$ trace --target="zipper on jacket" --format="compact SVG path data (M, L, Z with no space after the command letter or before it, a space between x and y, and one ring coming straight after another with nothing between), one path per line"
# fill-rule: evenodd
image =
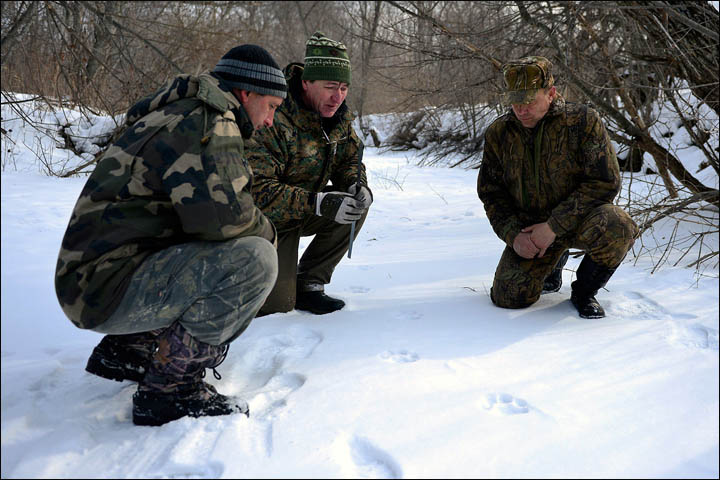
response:
M538 198L540 198L540 194L539 167L541 151L541 147L544 124L541 120L539 129L534 139L534 153L533 157L535 180L535 185ZM538 209L540 206L538 204Z

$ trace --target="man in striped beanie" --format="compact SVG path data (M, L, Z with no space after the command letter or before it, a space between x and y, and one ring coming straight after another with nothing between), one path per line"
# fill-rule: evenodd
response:
M304 63L292 63L284 69L290 93L278 110L274 127L259 131L247 144L247 157L256 178L251 190L258 206L278 229L278 254L279 274L275 287L261 309L260 314L303 310L318 314L325 314L344 308L344 301L325 294L325 285L329 283L334 270L348 250L351 233L358 235L373 199L367 183L365 168L361 162L363 145L352 126L353 116L345 102L351 81L351 65L346 46L317 31L307 42ZM298 262L300 237L314 236Z
M250 118L257 117L259 123L253 122L255 129L272 125L274 111L287 94L287 85L283 73L271 55L263 48L256 45L246 44L234 48L227 52L214 67L212 74L221 80L221 84L231 89L233 93L241 102ZM263 101L246 101L254 97L265 97Z
M284 76L268 52L256 45L244 45L231 49L210 73L177 76L133 105L127 112L124 131L99 159L74 208L58 257L55 279L56 295L65 314L76 327L105 334L88 359L86 371L97 376L118 381L129 380L139 383L133 398L133 423L155 427L179 418L249 413L247 402L240 397L223 395L203 380L207 368L215 369L225 358L230 344L248 327L273 287L277 276L277 234L272 222L255 206L250 191L254 176L245 159L245 143L257 129L272 126L275 111L288 93Z

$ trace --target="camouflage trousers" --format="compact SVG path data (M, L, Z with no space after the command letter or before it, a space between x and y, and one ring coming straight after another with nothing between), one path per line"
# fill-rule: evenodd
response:
M168 327L176 320L197 340L213 345L226 344L238 337L249 325L274 285L277 275L277 254L272 244L261 237L245 237L221 242L197 242L182 244L154 253L143 262L132 276L129 286L118 308L108 320L92 330L107 334L128 334Z
M557 237L542 258L526 259L516 254L512 247L506 247L496 269L493 285L491 289L491 300L498 306L505 308L523 308L531 305L538 300L542 292L544 279L552 272L563 253L570 248L581 249L597 263L615 269L622 261L631 247L638 232L638 227L625 211L615 205L607 204L594 210L586 217L573 234Z
M290 230L278 231L278 256L279 272L276 284L260 311L261 315L279 312L287 312L293 310L295 306L297 289L306 290L323 290L325 284L329 283L334 270L348 250L351 228L351 224L341 224L319 216L309 215L304 220L301 226ZM299 243L301 236L316 236L307 247L298 264ZM355 223L355 238L361 229L367 216L367 212Z

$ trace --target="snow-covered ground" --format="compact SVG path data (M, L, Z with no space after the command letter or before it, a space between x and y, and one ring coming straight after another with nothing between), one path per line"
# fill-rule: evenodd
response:
M135 427L130 417L135 383L102 380L84 372L85 361L101 335L75 328L60 310L54 294L53 277L60 242L84 179L42 176L30 151L3 142L1 261L2 265L2 441L2 478L404 478L560 477L575 478L717 478L719 441L718 296L717 268L699 277L693 269L666 266L651 274L653 261L630 255L598 297L608 313L606 319L581 320L569 301L569 287L580 259L569 259L562 289L525 310L504 310L492 306L488 293L503 245L491 230L476 192L476 170L415 167L415 157L366 149L365 158L375 202L350 258L343 259L326 291L347 301L346 309L322 317L297 311L258 318L231 347L219 380L207 377L222 393L243 395L249 402L252 415L178 420L160 427Z

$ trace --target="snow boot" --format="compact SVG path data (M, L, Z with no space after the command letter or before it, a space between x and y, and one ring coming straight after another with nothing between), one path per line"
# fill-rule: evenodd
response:
M206 368L211 368L216 378L220 380L220 376L215 369L226 357L229 345L211 345L197 340L177 321L158 336L158 347L150 362L146 373L133 397L133 421L134 425L158 426L185 416L197 417L206 416L216 416L241 413L249 416L249 408L244 400L219 394L213 386L203 381Z
M577 280L572 283L571 301L578 311L580 317L590 319L601 318L605 317L605 311L595 298L598 290L606 285L606 284L617 268L609 268L596 263L586 253L576 272Z
M341 309L345 306L345 302L339 299L327 296L323 291L305 291L303 292L297 291L295 309L307 311L316 314L327 314Z
M562 271L569 257L569 251L565 251L558 261L553 271L545 278L541 294L558 292L562 285Z
M118 335L105 335L100 342L94 349L87 362L85 370L90 373L103 378L119 381L127 380L138 382L143 378L148 364L155 349L155 339L163 329L132 334Z

